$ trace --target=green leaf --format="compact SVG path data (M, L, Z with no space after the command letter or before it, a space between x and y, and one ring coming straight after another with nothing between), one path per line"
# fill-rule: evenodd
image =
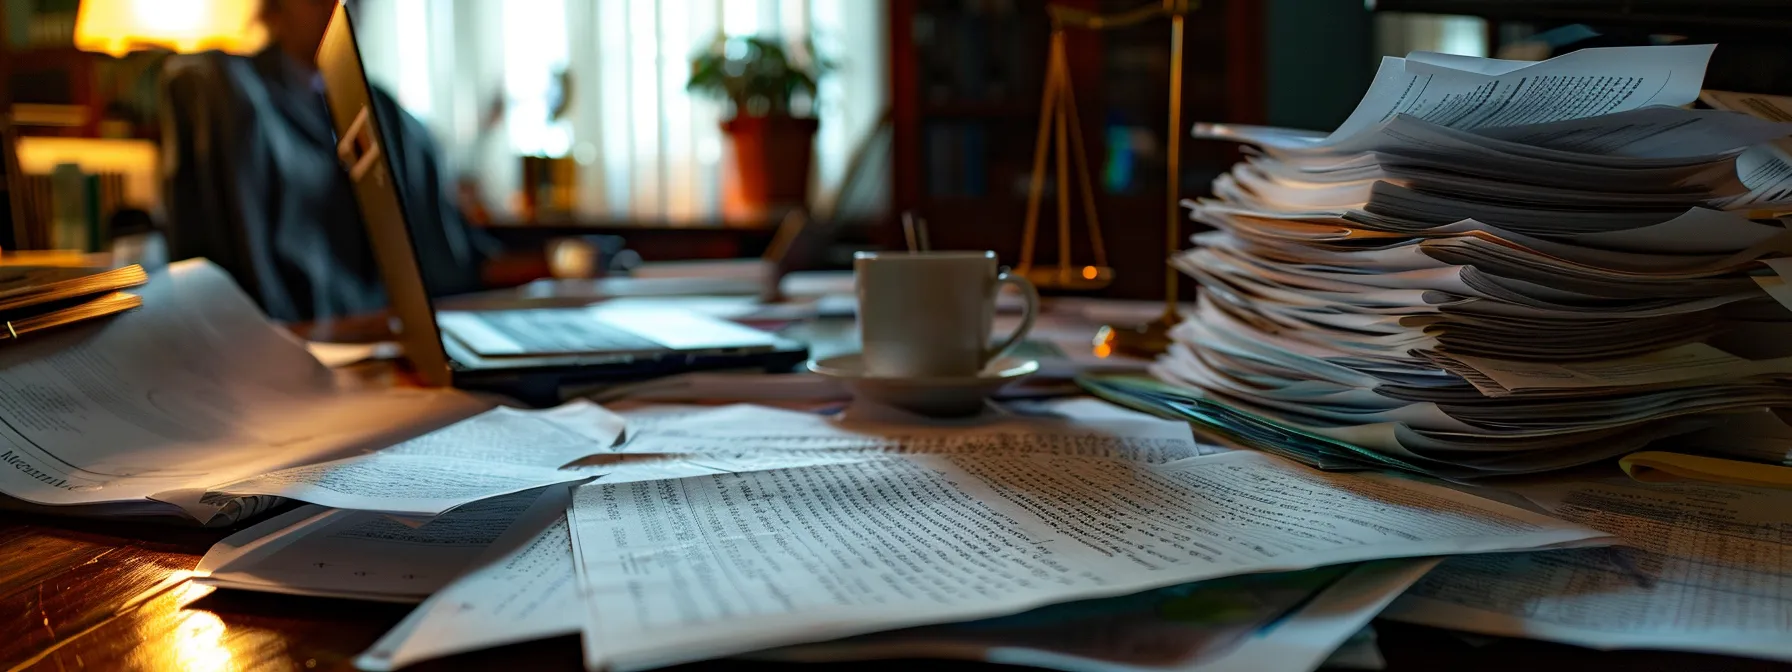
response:
M799 95L816 96L818 77L833 67L831 63L815 57L812 42L806 39L801 43L809 58L801 63L793 63L783 40L768 36L730 37L718 35L691 56L691 75L685 88L694 94L731 101L737 114L789 114L792 99Z

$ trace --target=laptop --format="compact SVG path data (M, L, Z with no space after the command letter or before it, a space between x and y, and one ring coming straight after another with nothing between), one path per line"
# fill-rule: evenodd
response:
M651 302L631 301L627 305L437 312L423 282L402 194L381 141L397 123L376 113L350 19L340 3L317 52L325 96L338 140L338 155L348 172L385 284L405 354L425 384L491 390L540 406L559 402L565 389L693 371L727 369L791 370L807 359L808 349L802 344L724 320Z

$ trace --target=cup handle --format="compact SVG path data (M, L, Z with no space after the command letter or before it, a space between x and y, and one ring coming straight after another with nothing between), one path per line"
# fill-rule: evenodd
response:
M1030 332L1039 309L1039 296L1034 286L1022 276L1006 271L999 273L997 279L999 296L999 286L1005 284L1013 285L1021 290L1024 302L1024 309L1022 321L1015 331L999 344L991 347L985 351L980 363L985 366L994 359L1001 356L1015 346Z

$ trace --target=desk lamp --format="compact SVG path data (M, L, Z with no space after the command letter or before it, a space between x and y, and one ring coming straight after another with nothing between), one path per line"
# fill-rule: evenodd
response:
M265 41L265 32L254 19L256 4L253 0L83 0L79 6L74 34L74 46L85 51L101 52L120 57L133 51L148 48L168 49L178 53L192 53L210 49L218 49L234 53L254 53Z

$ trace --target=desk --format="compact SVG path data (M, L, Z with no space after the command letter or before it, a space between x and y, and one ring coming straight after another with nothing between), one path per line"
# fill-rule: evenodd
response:
M0 670L119 670L142 669L223 670L350 670L353 658L407 614L408 606L229 591L213 592L183 581L207 548L233 530L211 530L51 517L8 512L0 514ZM1446 631L1389 623L1378 624L1383 652L1392 670L1522 672L1617 669L1687 672L1788 669L1771 663L1688 654L1643 652L1605 653L1533 641L1499 640L1477 647ZM472 653L416 666L415 670L578 670L582 659L575 638L570 637ZM375 366L339 371L340 377L367 385L393 385L391 371ZM767 668L768 664L718 660L685 669L734 670ZM910 670L915 663L890 662L825 668L860 670ZM926 669L997 669L986 665L928 662ZM803 666L804 671L822 672L822 666Z
M183 582L179 573L192 568L210 545L230 532L67 519L7 513L0 525L0 670L352 670L352 659L406 614L409 606L205 589ZM1692 672L1779 670L1791 667L1764 662L1680 653L1630 652L1606 653L1534 641L1500 639L1476 648L1446 631L1378 621L1382 650L1393 671L1522 672L1617 669ZM568 637L477 652L418 665L413 670L578 670L581 660L576 640ZM836 669L881 672L913 669L915 662L884 662L839 666L802 666L801 671L826 672ZM681 669L729 671L771 668L771 664L718 660ZM926 662L927 670L999 670L993 665Z

